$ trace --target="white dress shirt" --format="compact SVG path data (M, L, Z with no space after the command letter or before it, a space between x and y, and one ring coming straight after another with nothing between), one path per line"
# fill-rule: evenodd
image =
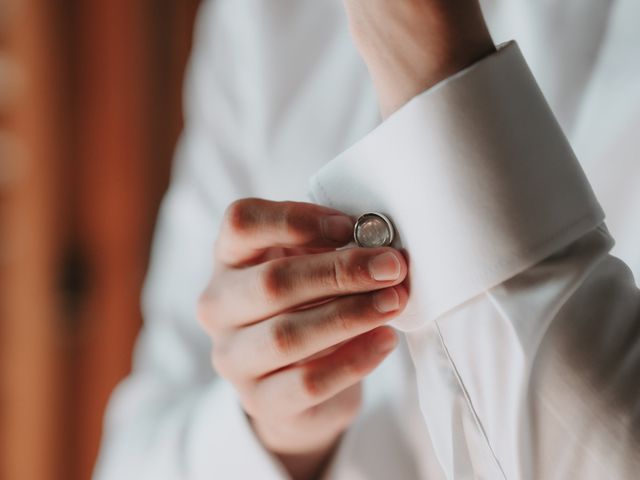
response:
M634 279L640 276L640 4L636 0L537 2L530 0L485 0L482 5L496 43L507 42L495 53L411 100L385 122L380 121L375 95L366 70L350 40L340 0L214 0L203 4L187 84L185 129L177 153L172 186L164 201L143 301L145 324L138 340L132 374L115 392L106 418L104 443L96 471L96 479L233 479L284 480L288 476L255 437L231 387L215 375L210 366L210 343L195 319L196 300L211 274L212 247L223 210L234 199L250 196L324 203L354 215L369 211L386 213L399 232L397 245L410 254L411 298L407 311L392 324L403 332L401 346L366 380L364 410L345 435L325 476L329 479L638 479L640 464L640 295Z

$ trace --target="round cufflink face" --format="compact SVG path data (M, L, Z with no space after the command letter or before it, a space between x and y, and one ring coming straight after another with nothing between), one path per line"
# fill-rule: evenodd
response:
M354 238L355 242L359 247L370 248L375 248L389 246L393 242L394 236L394 229L392 224L387 217L379 213L365 213L357 219L354 229Z

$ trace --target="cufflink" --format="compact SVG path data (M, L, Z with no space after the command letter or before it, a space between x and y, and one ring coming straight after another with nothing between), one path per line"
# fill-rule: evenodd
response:
M359 247L370 248L374 248L390 246L394 239L394 228L391 222L386 216L379 213L372 212L361 215L356 221L354 229L354 241Z

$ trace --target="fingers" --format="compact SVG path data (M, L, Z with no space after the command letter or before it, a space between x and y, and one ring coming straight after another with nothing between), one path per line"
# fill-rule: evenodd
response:
M226 211L216 246L216 259L221 263L228 266L239 266L259 256L264 249L277 246L294 247L325 247L336 248L349 243L353 232L353 221L341 212L313 204L293 202L275 202L259 199L245 199L233 203Z
M220 345L218 355L225 357L217 361L218 367L223 369L225 373L236 377L257 378L279 369L306 359L384 324L399 314L406 306L408 294L404 286L400 285L375 292L344 297L306 310L287 313L239 330L224 343Z
M260 416L261 412L269 411L272 415L286 417L300 414L322 404L360 381L380 364L397 345L397 337L391 327L379 327L344 344L329 355L274 373L254 385L252 394L246 397L244 407L250 415Z
M328 298L377 290L400 284L406 278L408 265L401 253L391 248L369 249L354 248L306 256L277 259L249 268L227 271L224 278L208 288L201 298L199 317L205 328L209 331L248 325L292 309Z

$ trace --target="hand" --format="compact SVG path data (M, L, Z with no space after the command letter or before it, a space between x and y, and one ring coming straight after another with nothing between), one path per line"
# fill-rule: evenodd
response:
M368 67L377 91L383 116L388 116L418 94L494 51L495 47L484 21L478 0L343 0L349 19L354 40Z
M361 380L383 361L397 343L393 329L384 325L404 309L408 295L402 283L407 273L407 264L399 252L389 248L335 250L350 241L354 221L340 212L309 204L248 199L234 203L227 211L215 248L215 273L199 304L199 320L213 340L213 364L218 373L234 385L257 434L265 447L280 458L294 478L315 478L341 436L357 414L361 398Z

